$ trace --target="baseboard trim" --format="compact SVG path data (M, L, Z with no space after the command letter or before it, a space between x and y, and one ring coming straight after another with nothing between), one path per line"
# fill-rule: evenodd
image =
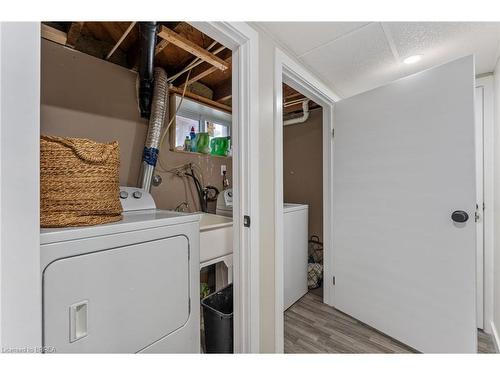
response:
M500 337L495 325L494 322L491 322L491 328L493 340L496 352L499 353L500 353Z

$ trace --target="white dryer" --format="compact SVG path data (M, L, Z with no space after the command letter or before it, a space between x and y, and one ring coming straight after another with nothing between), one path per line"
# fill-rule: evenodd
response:
M200 349L199 292L199 216L157 209L150 194L137 188L122 188L120 196L124 210L122 221L98 226L41 230L41 272L43 283L43 344L48 351L86 353L125 353L148 352L171 353L198 353Z

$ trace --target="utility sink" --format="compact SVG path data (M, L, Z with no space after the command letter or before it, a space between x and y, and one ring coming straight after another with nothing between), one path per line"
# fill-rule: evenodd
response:
M232 218L224 216L205 213L201 213L200 226L200 265L204 266L216 263L221 258L232 254L233 238L233 225Z

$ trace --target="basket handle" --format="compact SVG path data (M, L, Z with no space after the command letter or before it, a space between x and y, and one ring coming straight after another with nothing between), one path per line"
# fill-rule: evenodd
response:
M88 162L97 163L101 163L106 161L109 157L114 149L118 146L118 142L113 142L106 144L101 144L93 142L89 140L81 140L87 143L93 143L100 146L99 152L95 151L89 151L79 145L75 144L71 139L67 139L58 137L43 135L42 139L49 141L56 142L68 147L73 150L76 155L81 159Z

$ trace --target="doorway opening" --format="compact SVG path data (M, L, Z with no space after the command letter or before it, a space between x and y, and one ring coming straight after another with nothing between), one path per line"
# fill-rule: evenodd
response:
M300 180L294 181L296 176L292 173L294 168L294 153L302 153L301 149L289 150L287 164L290 168L286 178L289 183L285 201L284 180L284 134L292 147L295 142L300 147L300 137L294 137L294 133L301 132L300 123L307 116L313 116L319 127L317 136L321 135L320 147L317 146L317 137L312 138L312 145L316 145L313 153L318 157L318 147L322 166L315 165L313 176L316 194L321 191L324 198L313 203L315 216L311 230L323 237L323 258L331 257L331 209L332 155L333 103L339 98L312 75L280 50L275 49L275 115L274 119L275 129L275 278L275 344L276 352L284 352L284 336L285 284L284 266L285 256L284 244L285 240L285 220L302 222L302 242L306 252L302 252L301 263L307 268L307 252L309 225L304 226L304 220L308 220L309 214L304 214L304 207L283 207L286 200L302 199L304 191L296 191L292 185L297 184L307 185L307 181ZM318 298L326 303L330 302L332 295L331 283L323 282L323 296ZM299 113L286 120L291 132L284 130L284 111L283 103L287 95L287 111ZM328 261L324 261L323 280L330 280L333 274ZM302 281L301 290L307 292L307 287ZM302 273L307 279L307 270L302 269ZM302 172L306 174L306 165L303 165ZM321 239L313 238L317 243L321 242ZM287 85L283 91L283 84ZM292 212L285 214L287 210ZM305 114L304 110L310 113Z
M257 130L258 105L256 85L257 79L257 33L251 28L243 24L201 22L190 24L180 22L176 25L162 23L162 31L168 38L159 38L157 48L163 49L181 45L188 45L185 39L190 39L180 31L170 28L194 29L206 36L201 38L202 43L211 42L213 48L219 48L226 56L215 59L209 47L202 45L188 49L211 59L213 63L223 66L232 60L233 71L229 74L229 81L221 87L221 97L205 100L203 95L195 94L191 91L190 100L203 103L204 117L199 119L198 133L209 133L211 127L215 138L231 138L234 152L232 158L235 168L232 178L234 182L233 207L234 214L233 223L234 232L228 243L234 254L234 325L234 352L257 352L259 347L259 319L255 311L259 311L258 289L258 236L257 167L258 138L255 134ZM44 36L54 38L51 43L62 44L62 49L74 49L66 44L70 35L81 34L85 27L84 22L73 22L68 25L43 24L42 29L52 28ZM134 68L133 62L124 57L124 51L117 47L108 49L106 54L99 53L98 59L103 60L117 58L125 65L111 68L119 71L116 75L131 76L130 68ZM112 33L103 33L107 39L110 35L114 38L115 46L120 45L133 30L137 22L132 22L118 27L111 27ZM131 111L118 105L111 108L119 113L116 119L101 112L97 113L101 122L106 117L109 122L126 120L126 116L136 109L135 104ZM233 104L232 129L229 130L224 118L207 116L214 113L213 109L227 111L230 99ZM117 96L128 95L134 92L134 81L129 79L119 80ZM215 168L215 173L220 175L221 186L225 184L224 177L229 177L231 167L227 165L226 171L221 164L220 168ZM206 59L196 66L198 79L207 78ZM172 152L182 151L193 152L188 150L177 150L181 146L174 133L164 138L171 140ZM178 97L184 95L184 89L176 90L172 87L173 96L170 98L173 106L178 105ZM197 203L195 194L194 202L186 203L201 207L205 203L215 209L216 203L201 198ZM243 215L252 216L252 228L243 228ZM111 66L111 62L101 61L86 55L83 59L93 60L95 64ZM79 103L88 106L95 98L89 94L87 103ZM184 130L179 121L179 125L171 129L180 132ZM85 87L90 91L93 81L89 79ZM97 43L97 47L108 47L110 43ZM211 156L197 154L193 156L198 159ZM93 112L80 110L75 116ZM181 211L187 204L175 206ZM128 47L134 49L134 43L129 41ZM124 149L129 157L132 149ZM191 284L196 284L199 279L193 278ZM127 87L123 90L119 90L120 84ZM40 23L36 34L40 37ZM226 157L230 155L214 155L214 157ZM228 282L230 275L226 275L224 282ZM211 144L213 140L209 138L204 140ZM40 61L40 56L36 56L35 63ZM188 310L193 309L190 300ZM131 148L138 145L132 142ZM87 47L92 47L87 43L83 43ZM131 170L124 170L127 175ZM55 103L44 103L49 106ZM68 112L60 111L69 116ZM97 34L100 28L97 24ZM121 37L115 37L120 32ZM184 78L186 72L181 72ZM49 114L45 119L51 119ZM69 110L79 109L71 107ZM229 273L226 266L225 273ZM133 178L132 185L136 182Z
M283 83L283 176L284 232L284 282L285 286L284 297L284 309L286 310L301 297L308 288L323 299L323 186L322 119L322 108L313 101L287 85ZM308 247L308 252L303 250Z

